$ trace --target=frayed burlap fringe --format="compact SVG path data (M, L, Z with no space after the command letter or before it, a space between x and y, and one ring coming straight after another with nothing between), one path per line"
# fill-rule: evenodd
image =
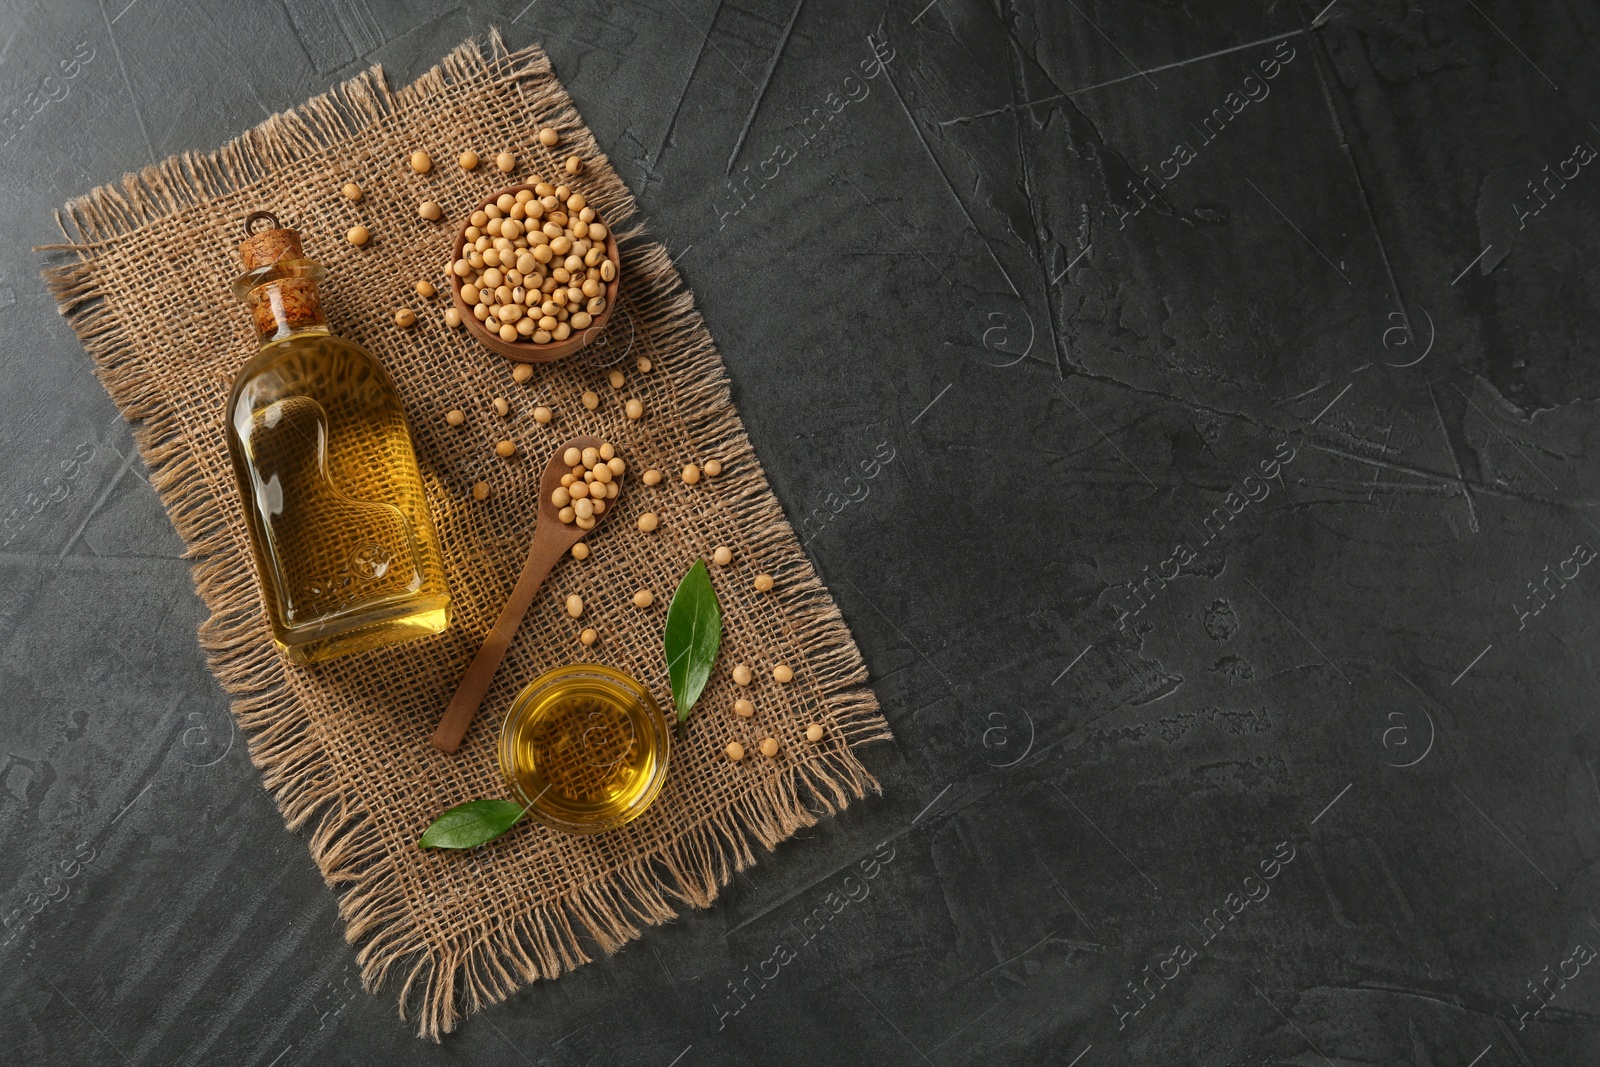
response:
M496 32L485 50L469 40L411 86L392 91L377 67L290 112L275 115L213 154L185 153L75 200L56 215L73 259L44 271L49 288L93 360L101 381L131 424L154 485L186 546L198 592L211 612L199 633L212 670L228 693L255 762L291 829L309 827L311 855L334 890L369 990L397 978L401 1016L416 1012L420 1035L437 1040L466 1014L496 1003L537 978L554 978L590 960L586 942L609 954L686 906L706 908L736 872L791 835L880 787L851 750L891 735L866 682L866 668L828 592L812 570L763 476L730 400L727 378L711 338L663 248L640 239L631 195L606 161L537 47L509 53ZM664 846L610 864L555 896L519 910L490 901L468 901L447 912L421 889L430 873L382 827L371 798L357 794L330 749L329 726L309 713L266 633L237 504L218 494L213 440L202 442L201 417L177 408L162 381L145 370L151 330L118 303L108 282L121 267L115 250L186 213L222 211L214 204L420 103L447 108L453 94L487 87L514 90L539 121L570 130L562 147L589 160L585 179L626 244L624 290L655 350L671 353L671 383L679 415L702 454L726 457L720 500L746 533L746 544L777 579L785 631L810 663L818 700L838 740L789 763L670 835Z

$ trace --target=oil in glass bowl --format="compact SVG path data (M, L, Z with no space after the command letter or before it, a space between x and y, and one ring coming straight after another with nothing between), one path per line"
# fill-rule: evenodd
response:
M669 750L669 736L661 710L647 690L629 675L601 665L583 664L557 668L541 676L523 690L513 702L499 738L500 767L515 799L540 821L556 829L579 834L597 833L621 826L643 813L658 795L664 782Z

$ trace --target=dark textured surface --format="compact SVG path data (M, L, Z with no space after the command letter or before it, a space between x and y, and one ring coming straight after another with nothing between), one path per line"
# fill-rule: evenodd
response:
M509 4L10 2L1 13L0 366L7 405L0 459L0 1062L37 1064L819 1064L1576 1065L1600 1062L1596 672L1593 464L1596 182L1593 5L1492 0L1306 3L900 0L895 5L556 0ZM887 792L779 848L704 911L472 1019L437 1047L394 1018L394 993L360 994L331 895L261 787L193 638L203 611L128 434L38 280L29 245L56 239L47 212L66 198L179 150L207 148L375 61L404 82L492 23L515 45L538 39L700 299L768 474L854 627L899 740L867 753ZM859 80L873 31L894 50L886 76Z

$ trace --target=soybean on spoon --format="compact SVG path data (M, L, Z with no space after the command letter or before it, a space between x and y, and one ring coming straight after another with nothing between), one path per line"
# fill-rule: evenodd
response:
M551 501L552 492L561 486L561 477L572 469L562 459L568 449L600 448L602 440L591 436L580 436L559 445L545 467L539 487L539 503L534 534L523 569L495 623L459 685L430 741L438 750L454 754L471 723L537 591L557 561L589 532L559 519L559 508ZM604 511L594 517L597 524L614 511L619 500L620 496L609 501Z

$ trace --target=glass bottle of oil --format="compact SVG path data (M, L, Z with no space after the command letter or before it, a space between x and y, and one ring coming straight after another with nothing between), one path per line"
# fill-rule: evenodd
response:
M324 268L305 257L298 234L262 211L247 218L240 255L247 272L233 284L234 294L248 306L262 347L235 378L226 411L227 440L255 555L259 584L275 644L295 663L310 663L440 632L450 623L450 596L402 404L387 371L362 347L331 335L316 290ZM254 224L265 217L272 228L252 234Z

